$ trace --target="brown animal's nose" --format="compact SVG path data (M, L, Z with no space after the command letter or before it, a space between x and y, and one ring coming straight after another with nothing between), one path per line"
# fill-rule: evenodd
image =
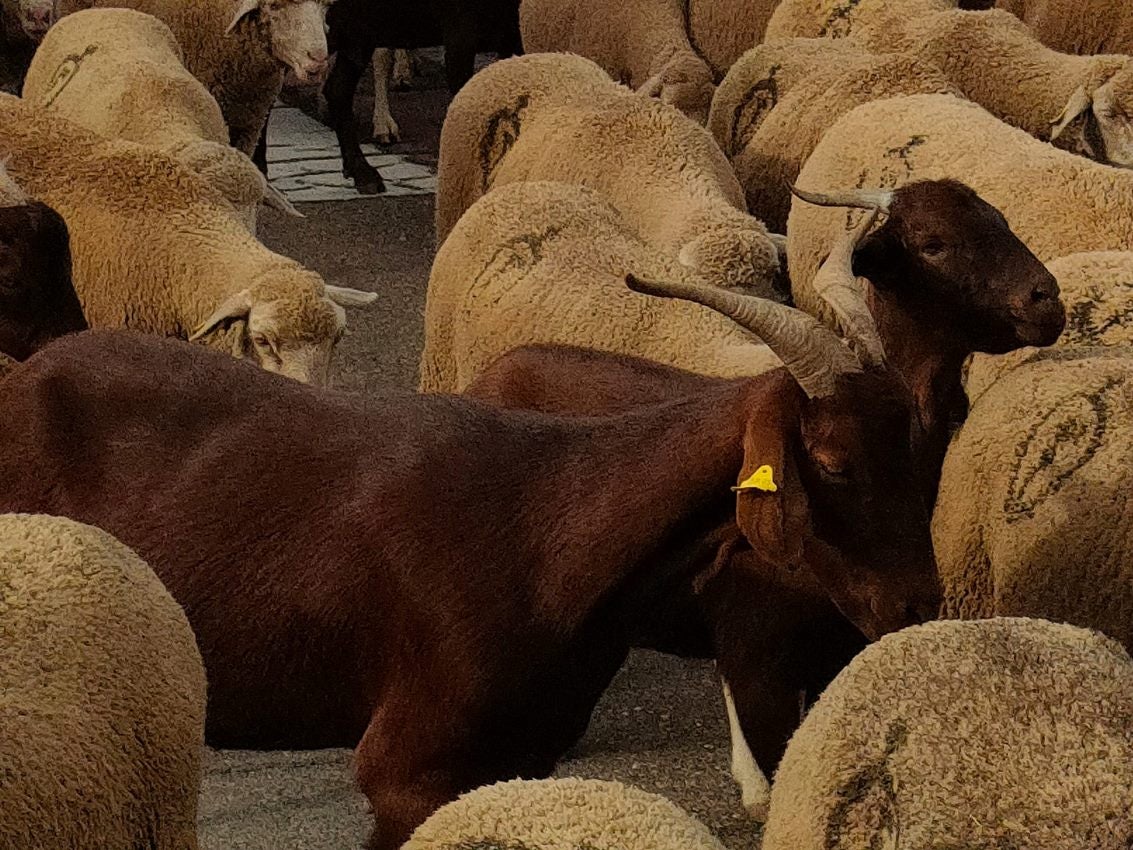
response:
M50 8L33 9L29 14L29 20L33 23L40 24L46 26L50 24L52 11Z
M326 63L328 59L328 53L326 49L317 49L315 50L309 50L308 55L309 59L316 63Z

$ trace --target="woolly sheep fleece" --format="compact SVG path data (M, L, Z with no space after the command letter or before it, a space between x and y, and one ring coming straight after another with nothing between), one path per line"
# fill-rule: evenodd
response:
M865 103L842 117L825 135L800 172L797 184L804 189L824 191L857 187L894 188L914 181L951 178L964 182L1002 212L1013 231L1043 262L1083 251L1129 250L1133 243L1133 172L1105 165L1059 150L1003 123L977 105L946 95L915 95ZM788 220L788 260L796 305L830 322L832 312L815 297L811 282L830 246L860 220L865 211L818 207L794 200Z
M442 807L414 832L401 850L457 850L470 847L506 848L512 850L718 850L724 849L705 826L665 798L617 782L568 778L539 780L514 780L481 787Z
M778 38L800 37L813 38L842 38L851 34L859 24L871 24L890 20L896 25L904 18L957 8L960 0L783 0L777 6L767 25L764 38L767 43Z
M973 850L1127 850L1133 840L1133 663L1121 647L1101 635L1073 627L1034 620L1000 619L975 622L939 621L890 634L861 652L826 689L793 737L776 774L762 848L768 850L868 850L876 848L966 848Z
M229 145L229 133L218 105L205 87L183 66L181 50L169 27L153 16L127 9L91 9L66 16L50 30L28 70L23 93L25 99L105 137L133 141L162 151L208 180L231 203L248 229L254 232L256 208L264 196L264 179L250 159Z
M520 5L520 26L524 50L531 54L551 52L578 54L592 60L614 78L636 90L641 89L678 109L695 121L704 124L715 85L714 74L689 43L684 6L682 0L604 0L596 3L591 0L524 0Z
M925 93L960 94L943 73L934 66L903 54L874 55L839 39L789 39L762 45L744 55L717 89L708 126L731 161L744 188L748 210L774 232L785 232L791 201L787 186L795 183L804 164L826 132L845 113L862 104L897 95Z
M1065 329L1054 345L1060 348L1086 346L1133 346L1133 252L1110 251L1078 253L1049 262L1046 266L1059 282L1061 299L1066 306L1067 318ZM1037 350L1033 348L1025 348L1003 355L976 354L972 358L965 381L968 396L974 401L1002 374L1032 357Z
M763 224L746 213L743 192L727 160L708 132L669 106L637 94L614 82L595 64L581 57L553 54L533 54L497 62L475 75L454 98L442 128L437 196L437 240L442 243L467 207L492 187L522 181L551 180L587 186L600 192L623 216L627 224L659 252L669 254L714 285L747 287L752 294L773 295L773 280L779 268L778 253Z
M676 261L645 244L598 192L571 184L534 182L506 185L487 194L468 211L438 251L430 277L425 310L425 335L420 388L426 392L460 392L503 353L526 344L565 344L642 357L705 374L732 377L756 374L782 364L766 345L717 312L688 302L642 295L629 290L623 278L630 271L641 276L695 283L698 279Z
M0 847L18 848L194 850L204 731L205 681L203 665L186 617L147 565L121 543L100 530L65 519L44 516L0 515L0 698L0 833Z
M688 27L691 41L719 77L723 77L743 53L762 42L767 24L779 0L688 0Z
M1104 53L1133 54L1133 5L1113 0L999 0L998 5L1022 18L1042 41L1057 50L1077 54Z
M932 530L944 595L945 616L975 617L1001 615L1039 616L1098 629L1133 648L1133 562L1128 495L1133 484L1133 350L1126 348L1071 348L1034 351L1027 361L1003 374L975 400L966 422L953 439L944 463Z

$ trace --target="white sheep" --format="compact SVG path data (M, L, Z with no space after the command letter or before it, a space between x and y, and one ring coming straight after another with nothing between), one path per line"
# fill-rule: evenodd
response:
M1039 39L1052 48L1070 53L1084 54L1101 53L1133 54L1133 5L1111 0L999 0L998 6L1017 15L1029 25Z
M251 232L255 232L257 206L264 201L277 208L298 216L294 208L273 189L248 157L229 145L228 132L218 105L205 87L185 69L176 40L167 25L150 15L127 9L90 9L69 15L53 26L34 56L24 83L24 98L106 137L137 142L168 154L212 183L233 206Z
M960 7L960 0L781 0L768 21L764 41L795 37L816 38L820 37L841 38L850 35L859 25L891 23L898 26L902 20Z
M377 295L325 284L319 275L263 247L236 218L224 198L197 175L163 154L123 140L107 140L12 96L0 95L0 158L8 157L8 171L30 194L60 212L70 229L76 290L91 328L126 327L157 334L199 340L240 357L247 355L265 369L319 384L326 382L333 349L346 327L343 307L371 304Z
M1133 249L1133 173L1058 150L1002 122L977 105L946 95L913 95L863 104L841 118L825 135L801 170L797 183L801 188L839 189L845 195L862 196L861 186L876 200L891 198L893 188L923 179L955 179L964 182L1001 212L1013 230L1040 259L1047 261L1076 252ZM828 319L829 312L810 291L810 282L829 246L857 220L845 211L794 201L788 221L788 260L795 303Z
M723 846L701 822L665 798L618 782L587 779L567 778L536 780L512 780L478 788L439 809L413 833L401 850L458 850L471 847L521 848L534 850L724 850Z
M714 311L688 302L652 298L629 290L624 283L626 272L659 279L698 282L694 273L641 239L613 206L594 190L570 184L532 181L509 184L489 192L466 213L438 251L430 277L425 310L425 339L421 371L422 392L460 392L501 354L526 344L560 343L649 358L658 362L727 378L755 374L781 365L776 355L729 319Z
M1133 839L1133 661L1119 645L1097 633L1039 620L997 619L973 622L939 621L889 634L860 653L825 690L794 735L776 774L762 850L871 850L875 848L1022 848L1033 850L1126 850Z
M1044 141L1053 141L1060 147L1100 161L1127 167L1133 163L1133 57L1118 55L1079 56L1056 52L1042 44L1018 18L1003 10L971 11L955 10L880 22L858 24L849 40L873 52L906 52L941 69L965 96L1004 121Z
M606 0L596 3L585 0L524 0L520 6L520 25L524 48L527 53L572 53L592 59L612 77L639 91L674 106L702 125L706 119L715 83L712 71L690 44L683 5L677 0Z
M945 615L972 617L1000 615L1040 616L1096 628L1133 648L1133 555L1130 551L1127 503L1133 459L1133 348L1069 346L1034 352L971 389L973 402L969 417L952 441L945 461L933 524L934 543L945 594Z
M710 134L673 108L641 96L613 82L597 65L579 56L534 54L497 62L477 74L454 99L442 129L437 197L437 237L440 244L469 205L493 186L525 180L551 180L575 183L597 189L621 214L625 223L658 251L672 257L714 285L747 287L754 294L770 295L779 264L778 249L761 222L746 214L742 190L731 168Z
M0 517L0 710L0 847L13 848L196 850L197 805L204 742L205 672L187 617L146 564L128 548L99 529L58 517L7 514Z
M785 232L791 197L788 187L796 182L801 168L828 129L843 115L860 104L887 97L918 93L960 93L938 68L908 55L887 53L876 55L850 44L847 39L781 39L761 45L743 55L718 87L707 126L731 161L744 188L749 211L775 232Z
M64 14L89 7L129 7L158 17L170 27L183 50L186 68L209 89L218 104L229 129L231 144L249 157L255 152L271 108L281 90L287 68L301 84L314 82L322 78L329 63L325 27L326 13L330 0L139 0L59 0Z

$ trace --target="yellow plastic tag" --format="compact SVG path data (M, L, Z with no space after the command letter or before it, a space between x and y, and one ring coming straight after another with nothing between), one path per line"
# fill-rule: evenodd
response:
M731 488L733 492L739 492L751 490L757 490L765 492L777 492L778 488L773 479L773 471L771 465L763 465L756 469L754 473L738 485Z

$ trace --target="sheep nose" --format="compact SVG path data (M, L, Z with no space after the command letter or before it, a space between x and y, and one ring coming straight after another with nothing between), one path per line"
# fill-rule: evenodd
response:
M310 50L308 52L308 58L313 62L319 64L325 64L328 60L328 53L326 49L320 49Z
M28 17L30 22L41 26L45 28L51 24L52 12L52 8L40 8L31 10Z

